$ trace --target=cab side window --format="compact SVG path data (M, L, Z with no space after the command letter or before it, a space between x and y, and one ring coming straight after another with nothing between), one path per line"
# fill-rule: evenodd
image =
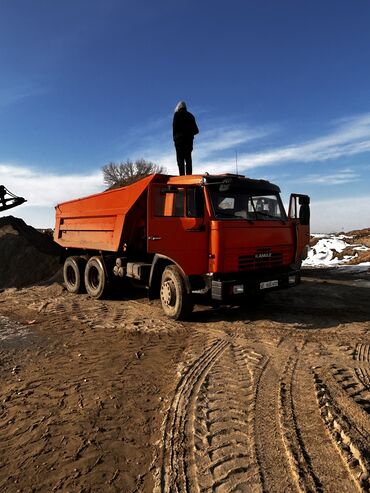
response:
M196 218L203 217L204 213L204 198L203 191L201 187L197 186L198 187L191 187L187 188L186 193L186 212L187 217L191 217Z
M170 193L166 188L161 189L157 187L154 192L154 215L158 217L184 217L185 213L185 190L173 187Z
M153 210L154 216L159 217L165 216L164 215L165 199L165 195L161 193L159 189L157 187L153 192L153 199L152 197L153 203Z
M161 189L157 188L154 194L154 215L158 217L189 217L196 218L203 217L204 213L204 199L202 187L195 187L179 188L172 186L170 193L166 188Z
M171 213L172 217L184 217L185 194L185 190L183 189L178 189L177 193L173 194L172 215Z

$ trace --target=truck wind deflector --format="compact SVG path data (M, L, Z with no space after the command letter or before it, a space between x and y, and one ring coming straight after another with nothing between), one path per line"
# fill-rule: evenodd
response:
M0 212L3 211L10 209L22 204L27 201L23 197L19 197L9 191L5 186L1 185L0 186Z
M276 185L268 181L264 180L259 180L248 178L243 177L245 176L224 176L226 177L220 176L210 175L204 177L203 181L203 185L207 186L218 186L220 192L226 192L234 190L250 190L257 191L265 193L280 193L280 188Z

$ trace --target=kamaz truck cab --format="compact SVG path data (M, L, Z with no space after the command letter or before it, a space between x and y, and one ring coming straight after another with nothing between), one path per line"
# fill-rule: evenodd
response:
M300 280L299 270L309 239L309 197L302 195L292 194L289 214L286 213L281 199L279 187L265 180L255 180L236 175L205 175L200 176L173 177L165 184L152 184L149 188L148 237L148 251L160 258L170 259L181 268L190 286L204 291L210 290L212 299L221 302L242 302L243 298L274 289L282 289L298 284Z

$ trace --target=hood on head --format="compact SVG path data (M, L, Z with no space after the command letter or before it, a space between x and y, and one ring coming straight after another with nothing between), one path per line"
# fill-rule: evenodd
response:
M176 112L180 110L185 110L187 109L186 104L184 101L180 101L177 105L175 109L175 113Z

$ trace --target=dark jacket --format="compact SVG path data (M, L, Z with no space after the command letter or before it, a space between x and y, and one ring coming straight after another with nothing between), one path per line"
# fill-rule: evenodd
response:
M186 145L191 144L192 146L194 135L199 134L199 130L196 123L195 118L191 113L184 109L180 109L174 113L173 124L173 138L176 146Z

